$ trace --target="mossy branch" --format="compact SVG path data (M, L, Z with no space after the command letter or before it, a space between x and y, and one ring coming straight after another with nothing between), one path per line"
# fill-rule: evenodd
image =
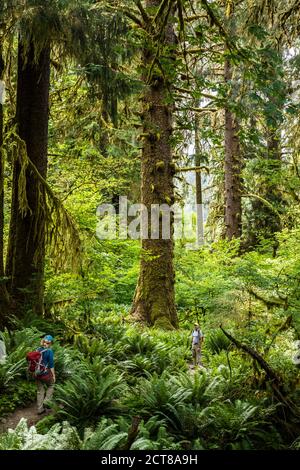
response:
M255 198L259 200L264 204L270 208L279 218L281 217L278 211L277 210L269 201L262 197L256 194L252 193L248 193L246 194L242 194L241 197L250 197Z
M144 8L141 1L139 0L135 0L135 3L138 8L143 19L146 24L148 24L149 23L151 18L150 17Z
M168 6L169 2L169 0L163 0L160 5L158 9L154 18L153 19L153 23L158 23L158 22L161 18L163 15L165 10Z
M257 299L264 303L267 307L267 308L276 307L282 306L283 308L285 306L285 302L283 300L276 298L271 298L271 299L263 297L262 295L256 292L251 288L247 288L247 291Z
M200 172L204 170L208 175L210 172L209 168L206 166L194 166L192 167L182 167L184 168L178 167L176 169L176 173L187 172L193 171L198 172Z

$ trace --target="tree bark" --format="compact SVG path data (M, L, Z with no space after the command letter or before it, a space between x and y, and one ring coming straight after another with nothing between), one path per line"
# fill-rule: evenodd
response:
M19 211L18 190L18 184L21 168L20 163L17 159L14 163L14 176L11 214L10 239L7 266L11 273L11 293L18 307L17 312L21 316L27 309L32 309L40 315L43 311L43 281L45 250L45 215L43 207L45 200L44 190L30 169L26 169L26 194L30 210L23 214ZM18 60L17 109L16 114L19 137L25 141L28 157L36 167L40 174L45 178L47 173L48 114L50 67L50 46L45 47L40 53L38 58L35 57L35 48L32 42L25 51L24 45L19 41Z
M240 237L242 232L241 225L242 206L241 201L241 156L239 139L238 135L239 127L236 117L228 106L225 109L225 162L224 167L225 189L225 225L226 229L225 234L229 240ZM225 83L229 83L232 79L232 68L229 60L225 61L224 73Z
M143 101L143 133L144 139L142 152L141 173L141 201L146 206L148 215L148 234L151 235L151 204L165 204L172 205L175 201L173 178L175 167L172 161L172 148L170 139L172 134L172 116L174 107L170 102L170 89L174 75L174 58L176 38L171 23L167 22L161 42L165 52L164 59L169 58L163 74L156 64L152 67L156 48L156 43L145 46L142 60L145 68L143 79L145 83L145 89ZM173 239L173 217L171 213L170 222L170 235L168 239L162 239L161 219L160 218L159 239L142 238L142 252L140 264L140 272L131 313L136 320L152 325L168 328L177 327L178 322L175 305L175 295L174 291L175 275L173 261L174 244ZM147 0L147 8L158 8L161 0ZM151 66L153 70L149 83L147 79Z

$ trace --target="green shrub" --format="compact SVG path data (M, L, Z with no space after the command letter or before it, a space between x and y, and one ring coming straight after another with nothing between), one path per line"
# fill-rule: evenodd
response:
M10 384L14 382L23 375L25 375L26 369L26 364L25 359L20 360L14 364L11 357L9 357L4 364L0 364L0 392L2 393L7 390Z
M201 411L198 417L198 424L199 434L205 437L205 444L206 448L214 448L234 450L277 448L281 448L281 440L279 435L269 421L271 416L275 411L275 406L267 406L263 401L252 403L247 401L237 400L234 403L227 399L226 402L213 402Z
M126 441L128 433L126 431L129 427L129 423L127 422L124 430L124 420L123 423L122 429L120 429L120 421L115 423L110 419L102 418L98 424L94 432L86 430L84 439L84 443L82 447L83 450L110 450L119 449Z
M40 340L43 332L34 327L25 327L25 328L20 325L21 330L8 331L7 329L2 332L4 339L8 356L13 356L13 361L19 360L25 357L26 352L31 350L40 345Z
M134 442L131 446L130 450L166 450L164 449L173 450L181 450L183 442L176 442L176 438L168 433L166 422L164 420L160 420L158 417L154 416L146 422L142 421L140 424L138 436Z
M73 375L76 371L76 364L82 357L79 352L74 349L70 347L63 346L56 342L53 347L54 357L55 370L57 382L63 381Z
M6 392L1 394L0 399L0 416L3 416L14 411L17 407L24 407L36 400L36 387L34 383L23 381L18 381L11 383Z
M178 375L173 378L172 382L179 388L187 391L189 395L189 401L195 408L195 410L208 404L210 401L222 398L222 387L220 387L221 377L218 376L214 378L205 373L206 372L201 371L201 373L188 374L184 373Z
M17 426L14 430L10 429L5 433L0 436L0 450L72 450L80 448L81 442L76 430L67 423L59 424L54 425L48 432L47 434L39 434L34 426L28 428L26 419L22 418Z
M118 399L126 386L122 376L111 366L104 366L103 362L95 360L92 364L81 362L73 376L62 385L56 385L55 400L58 419L68 420L72 425L76 425L81 431L86 426L97 421L101 415L107 415L119 413Z
M219 328L218 330L214 330L210 331L205 340L205 344L206 346L212 354L218 354L222 351L228 351L231 346L231 342L230 341Z
M38 433L41 434L47 434L50 430L58 421L58 420L57 416L53 414L49 414L42 419L37 422L35 426Z
M167 424L175 429L181 429L181 416L180 411L185 408L186 403L188 403L191 396L192 391L179 386L172 380L172 376L166 371L159 377L155 372L151 377L149 373L147 379L141 378L134 389L125 401L131 413L137 413L146 419L155 416L166 421Z

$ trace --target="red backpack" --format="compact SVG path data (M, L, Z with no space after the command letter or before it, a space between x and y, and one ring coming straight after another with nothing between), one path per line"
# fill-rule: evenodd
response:
M46 349L39 351L37 350L29 352L26 354L26 358L28 362L28 371L35 377L37 377L43 374L48 371L48 367L43 364L42 365L43 356L43 352L47 351L47 349Z

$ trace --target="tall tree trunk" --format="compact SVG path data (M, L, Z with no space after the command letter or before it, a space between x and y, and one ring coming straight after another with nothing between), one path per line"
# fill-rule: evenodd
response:
M15 161L14 166L14 182L12 202L10 239L8 267L11 262L11 293L18 306L18 314L22 314L26 309L32 309L40 315L43 311L43 281L45 250L45 216L42 203L45 198L44 190L30 169L26 169L26 192L29 209L25 215L20 212L18 205L18 182L21 170L20 161ZM49 85L50 67L50 47L45 47L40 53L38 58L35 57L35 48L33 42L26 49L20 40L18 54L17 115L18 134L26 143L28 157L42 176L46 179L47 165L48 118Z
M225 226L225 237L230 240L241 236L241 220L242 214L241 191L241 158L239 137L238 135L239 127L237 119L232 111L230 103L225 106L225 155L224 168L225 212L224 216ZM224 80L229 89L229 102L231 99L234 92L232 82L233 73L230 58L226 58L224 66ZM226 8L225 15L228 22L228 27L232 35L235 31L234 4L233 0L226 0L225 4ZM225 51L228 52L227 45Z
M6 286L4 267L4 181L3 140L3 105L0 100L0 329L7 324L8 320L9 298ZM4 68L4 63L2 57L1 50L0 53L0 80L4 79L3 78Z
M197 229L197 245L201 247L204 243L204 237L203 214L203 207L202 186L201 171L199 168L195 173L196 200ZM199 134L199 116L195 115L195 167L198 168L201 166L201 158L200 154L201 154Z
M149 84L146 83L149 72L153 63L156 48L154 43L145 47L142 61L145 67L143 78L145 85L143 113L143 134L144 138L141 167L141 201L147 208L149 224L148 229L151 234L151 224L150 217L152 204L174 204L174 186L173 182L174 168L172 161L172 148L171 143L173 106L170 102L170 94L169 90L174 76L174 56L176 39L171 23L167 22L160 44L168 50L164 58L169 57L168 68L163 74L156 65ZM171 220L170 237L162 240L161 219L160 222L159 239L143 239L140 266L140 273L133 303L132 312L133 317L148 324L169 328L177 326L177 316L175 306L175 296L174 291L175 275L173 261L174 244L173 239L173 218L171 213ZM147 0L146 5L153 10L160 5L161 0Z
M241 236L241 217L242 213L241 194L241 159L240 146L238 134L239 126L236 117L230 109L230 107L225 107L225 159L224 166L225 188L225 225L226 229L225 234L227 239L237 238ZM225 83L229 84L232 79L232 68L228 58L225 62L224 73Z

